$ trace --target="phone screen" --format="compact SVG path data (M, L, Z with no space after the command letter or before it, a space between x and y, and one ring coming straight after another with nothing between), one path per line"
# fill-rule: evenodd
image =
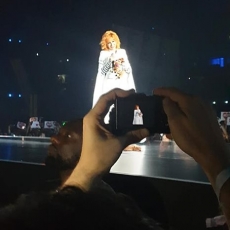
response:
M143 127L148 128L152 132L158 132L163 131L167 134L169 132L167 119L166 115L163 110L162 103L162 98L155 96L151 96L140 95L124 98L117 98L115 104L114 115L110 117L114 120L115 126L114 126L116 130L124 131L136 129Z
M150 127L154 126L155 115L156 101L151 97L145 97L143 98L120 98L116 100L116 106L117 124L117 128L119 129L128 128L134 126L139 126Z

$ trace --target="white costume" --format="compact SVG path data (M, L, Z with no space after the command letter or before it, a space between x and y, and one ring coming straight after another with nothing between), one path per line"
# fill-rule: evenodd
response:
M143 115L140 109L135 109L134 112L133 124L136 125L143 125Z
M100 53L99 62L98 73L96 78L96 82L94 91L93 102L93 106L95 105L101 95L115 88L120 88L124 90L135 89L134 78L133 80L132 70L125 50L123 49L117 49L115 50L101 51ZM121 66L122 66L122 70L124 71L121 77L119 78L117 74L113 71L113 65L111 60L110 59L111 56L113 56L113 59L116 60L123 58L125 60L124 61Z

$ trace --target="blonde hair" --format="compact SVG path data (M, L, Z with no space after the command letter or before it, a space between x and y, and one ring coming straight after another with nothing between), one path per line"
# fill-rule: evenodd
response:
M103 50L109 50L107 46L107 42L108 38L113 38L116 43L116 48L119 49L120 47L120 40L118 36L115 32L111 31L106 31L103 35L100 43L102 51Z

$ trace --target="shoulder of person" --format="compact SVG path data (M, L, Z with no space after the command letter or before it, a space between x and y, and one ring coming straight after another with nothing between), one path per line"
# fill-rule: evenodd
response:
M126 53L126 50L124 49L118 49L120 53Z
M108 54L108 51L104 50L101 50L100 52L100 56L104 56Z
M98 58L102 59L107 58L109 56L109 52L105 50L101 50L100 53L100 57Z
M100 53L103 54L107 54L109 52L106 50L101 50Z

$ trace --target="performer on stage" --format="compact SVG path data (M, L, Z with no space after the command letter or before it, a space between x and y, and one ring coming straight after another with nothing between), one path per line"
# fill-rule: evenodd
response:
M120 48L120 40L118 36L115 32L111 31L106 31L103 35L100 43L102 51L100 52L99 61L98 71L96 81L94 92L93 101L93 106L95 105L101 95L115 88L120 88L126 90L135 89L134 79L133 78L131 65L130 64L125 50ZM108 123L108 115L104 122Z
M95 105L101 95L115 88L120 88L124 90L135 89L135 85L132 73L132 69L127 56L125 49L120 49L120 40L118 36L115 32L111 31L106 31L103 35L100 43L102 51L100 52L98 70L95 86L93 98L93 106ZM141 151L141 147L134 145L128 145L123 151ZM105 117L104 121L107 123L109 122L109 112ZM110 109L111 111L112 105Z

